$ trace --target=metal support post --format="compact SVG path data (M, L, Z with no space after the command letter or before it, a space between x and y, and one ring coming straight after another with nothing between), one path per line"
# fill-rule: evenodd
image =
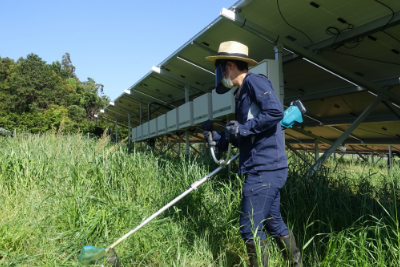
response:
M374 154L375 153L371 152L371 162L373 166L374 164Z
M130 147L131 143L131 134L130 136L131 131L130 118L130 113L128 113L128 144Z
M319 144L318 140L315 140L315 162L317 162L319 158L319 149L318 142Z
M187 129L185 133L186 149L186 159L187 161L191 160L189 158L189 145L190 147L189 133ZM189 93L190 95L189 90L190 88L187 84L185 87L185 103L188 103L189 101Z
M17 132L15 127L14 131L13 136L16 137Z
M118 141L118 122L116 118L115 120L116 134L116 144Z
M389 145L389 149L388 162L389 160L388 164L389 163L388 165L389 169L392 169L393 165L392 156L392 147L393 146Z
M190 147L189 133L187 129L185 133L186 149L185 153L186 155L186 160L188 161L190 160L189 155L189 145Z
M284 101L284 86L283 67L283 59L282 61L283 46L281 42L279 42L275 45L274 49L275 53L275 60L279 61L278 62L279 70L279 99L283 107ZM285 144L285 130L282 130L283 140L284 146Z
M307 179L308 178L316 172L329 157L346 139L358 126L374 109L382 100L382 96L378 95L376 99L369 105L367 109L364 110L362 114L358 117L356 119L345 131L326 151L319 159L308 171L306 175Z
M203 148L202 146L203 150L202 149L203 156L203 162L205 165L206 159L206 142L204 139L203 144Z
M336 153L333 153L334 157L334 161L336 161Z
M190 91L189 93L190 88L187 84L185 87L185 103L189 102L189 101Z
M87 135L88 141L89 139L89 133L88 131Z
M140 100L140 125L142 125L142 103Z

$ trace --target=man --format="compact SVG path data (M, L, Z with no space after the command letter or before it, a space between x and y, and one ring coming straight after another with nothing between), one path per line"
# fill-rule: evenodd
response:
M287 158L285 152L280 122L284 115L284 110L276 95L269 79L265 76L248 72L248 66L254 66L258 63L248 57L248 47L235 41L220 43L218 55L205 58L215 64L216 82L216 93L221 94L229 92L235 85L238 89L234 93L236 101L235 115L237 119L226 124L226 132L218 133L213 128L205 129L204 136L208 141L208 135L212 134L212 140L217 142L217 147L220 152L226 150L228 145L228 140L240 149L239 166L238 174L245 176L240 220L242 237L246 244L251 266L258 267L255 239L261 240L261 259L263 266L268 266L268 253L266 247L266 237L265 230L274 237L279 247L292 266L302 266L300 252L296 245L294 236L283 221L280 212L280 190L286 182L288 170Z

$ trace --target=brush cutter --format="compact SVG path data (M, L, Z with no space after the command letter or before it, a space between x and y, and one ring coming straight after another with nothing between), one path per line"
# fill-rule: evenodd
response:
M214 146L212 146L211 152L216 163L220 166L200 180L193 183L188 187L188 189L152 215L135 228L126 234L111 245L106 248L97 248L90 245L84 246L78 259L78 262L85 265L89 265L96 261L100 260L106 257L106 261L110 262L113 266L118 267L120 266L119 261L117 255L114 250L117 245L126 239L159 215L173 205L179 201L194 190L197 190L197 188L207 181L226 166L239 157L239 153L229 159L231 150L231 144L229 144L228 154L226 160L217 160L214 153Z
M97 248L90 245L84 246L78 259L78 262L84 265L90 265L106 257L106 261L111 263L114 267L120 267L120 264L117 255L113 249L120 243L136 232L163 212L186 196L207 181L226 166L239 157L239 153L230 158L233 144L229 143L226 158L219 160L216 157L215 152L216 142L212 140L212 135L209 133L208 139L211 153L213 160L220 166L197 182L196 181L189 186L187 190L167 204L144 221L135 228L130 231L123 236L108 247L106 248ZM306 111L299 99L291 103L291 105L285 112L284 118L282 119L281 124L283 128L290 128L296 122L302 122L302 116Z

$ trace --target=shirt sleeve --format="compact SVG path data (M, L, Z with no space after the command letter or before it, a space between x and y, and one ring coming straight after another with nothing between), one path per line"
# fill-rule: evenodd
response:
M248 82L249 84L249 94L251 101L257 104L260 109L260 113L255 117L240 125L239 127L240 135L243 136L255 135L276 126L282 119L284 115L283 107L275 93L272 86L271 82L267 78L260 75L252 75Z

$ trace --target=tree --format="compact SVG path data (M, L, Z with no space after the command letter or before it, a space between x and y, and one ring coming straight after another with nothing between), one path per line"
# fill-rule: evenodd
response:
M96 127L94 121L94 114L106 106L109 101L108 97L104 95L102 84L97 83L91 78L82 83L75 74L75 68L72 64L69 52L62 57L62 62L56 61L48 64L37 55L32 53L25 58L21 57L16 61L8 58L0 58L0 126L9 129L16 128L20 130L27 130L35 133L48 131L57 126L63 119L66 123L65 126L68 131L75 131L79 130L95 133L103 131Z
M70 55L67 51L62 57L62 70L66 71L67 77L70 78L76 77L75 72L75 67L72 63L70 56Z
M47 109L50 104L63 105L65 104L65 95L67 94L66 85L62 78L55 73L50 65L48 65L37 54L29 54L25 60L21 61L17 68L17 73L12 78L10 82L10 87L7 95L3 95L4 105L7 105L9 111L18 113L29 112L39 112Z
M89 77L87 81L83 83L84 92L83 94L83 98L81 98L80 103L86 110L87 114L87 119L90 121L94 120L94 114L100 109L105 107L109 101L109 97L101 97L100 98L99 93L103 94L103 87L105 87L101 84L95 84L97 83L93 79Z

